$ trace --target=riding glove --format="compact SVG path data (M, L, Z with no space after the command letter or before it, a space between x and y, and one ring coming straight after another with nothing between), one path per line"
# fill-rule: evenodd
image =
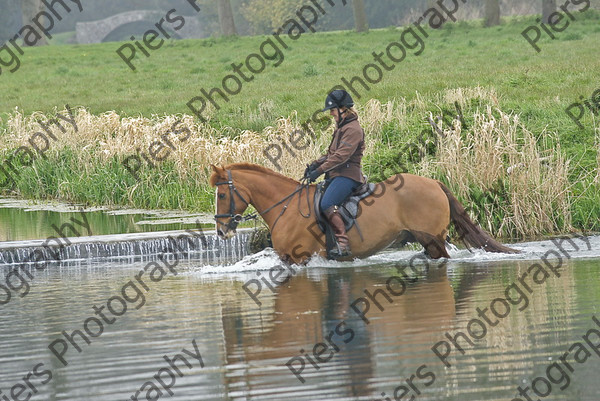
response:
M309 182L315 182L320 175L324 174L317 169L314 170L310 170L308 173L307 178Z

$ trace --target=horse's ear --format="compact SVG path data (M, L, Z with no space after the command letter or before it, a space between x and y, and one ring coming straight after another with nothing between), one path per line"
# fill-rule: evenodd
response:
M215 187L217 182L221 179L226 175L224 167L219 167L212 164L209 166L213 169L213 174L210 178L209 183L212 187Z

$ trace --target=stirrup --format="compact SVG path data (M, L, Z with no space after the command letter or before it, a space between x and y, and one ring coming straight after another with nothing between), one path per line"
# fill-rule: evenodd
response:
M342 250L338 243L336 241L335 247L328 251L328 258L331 259L336 260L343 257L351 256L352 254L350 249Z

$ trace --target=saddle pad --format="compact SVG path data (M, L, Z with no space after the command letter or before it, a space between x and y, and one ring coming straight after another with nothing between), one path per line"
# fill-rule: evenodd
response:
M358 205L359 201L371 195L374 191L376 185L373 183L369 183L358 188L358 193L351 194L338 208L338 211L344 222L346 230L347 231L354 225L357 213L358 213ZM320 202L324 192L325 182L317 183L317 190L315 191L314 202L314 207L318 225L322 232L325 232L328 223L326 219L321 213Z

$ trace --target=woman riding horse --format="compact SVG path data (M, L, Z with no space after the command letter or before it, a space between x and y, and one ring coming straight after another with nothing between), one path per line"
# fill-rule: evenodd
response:
M333 230L337 245L329 254L335 259L351 255L350 245L343 220L338 211L338 206L358 187L365 182L361 168L361 161L365 147L364 140L364 132L359 123L356 111L352 108L354 103L350 95L344 90L334 90L327 96L323 112L329 110L336 123L336 127L327 153L309 165L306 170L304 175L311 183L323 174L326 173L326 190L320 202L320 207Z

